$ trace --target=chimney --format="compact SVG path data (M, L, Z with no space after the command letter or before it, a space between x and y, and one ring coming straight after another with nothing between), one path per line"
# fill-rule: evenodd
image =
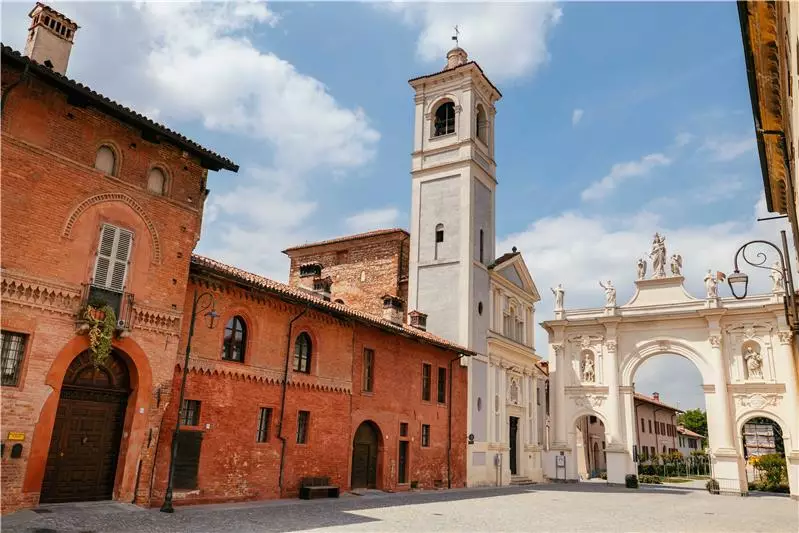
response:
M409 318L409 322L412 327L419 329L426 332L426 326L427 314L415 310L408 313Z
M387 294L382 297L383 303L383 319L398 325L402 325L403 317L403 307L404 301L399 297Z
M314 262L299 265L299 281L298 286L307 290L314 290L314 280L321 277L322 269L322 264Z
M659 392L653 392L652 394L652 398L657 401L660 401L659 396Z
M57 73L65 75L74 38L75 33L80 26L65 16L42 3L38 2L28 15L32 21L29 29L25 51L25 55L40 64L47 66Z
M317 295L321 296L323 300L330 301L331 297L331 292L332 280L329 276L324 278L315 278L313 281L313 290Z

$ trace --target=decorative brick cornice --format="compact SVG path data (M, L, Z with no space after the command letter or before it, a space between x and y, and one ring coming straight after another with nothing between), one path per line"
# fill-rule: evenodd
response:
M120 202L126 204L138 214L147 227L151 237L153 249L153 264L160 264L162 261L162 248L160 238L154 224L142 206L131 197L123 193L113 192L109 192L93 196L85 199L75 207L68 218L63 230L63 237L70 238L74 225L81 214L91 207L99 203L114 202Z
M81 302L82 292L80 287L74 287L11 272L5 269L0 272L0 295L4 305L13 304L40 309L66 315L74 315L78 310Z
M134 305L134 315L133 328L138 329L171 335L179 335L182 313L175 311L169 311L146 307L138 305Z

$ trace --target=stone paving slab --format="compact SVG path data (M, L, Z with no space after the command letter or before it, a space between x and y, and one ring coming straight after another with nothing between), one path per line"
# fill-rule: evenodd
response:
M120 503L64 504L45 506L52 512L41 514L27 511L2 518L2 531L26 533L175 532L266 532L271 531L378 532L475 531L507 532L527 531L558 532L653 532L794 533L799 531L799 502L780 496L735 497L710 495L705 491L675 485L646 487L635 490L601 484L563 483L516 487L464 489L391 494L371 494L367 497L348 496L329 500L286 500L180 507L171 515Z

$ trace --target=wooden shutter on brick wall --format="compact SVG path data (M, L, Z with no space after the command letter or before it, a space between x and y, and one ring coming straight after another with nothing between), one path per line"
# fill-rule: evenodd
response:
M116 292L123 292L124 288L133 238L133 233L109 224L103 224L99 243L93 280L93 285Z
M199 431L180 431L178 434L177 455L174 468L174 474L173 485L175 489L197 489L197 479L200 455L203 433Z

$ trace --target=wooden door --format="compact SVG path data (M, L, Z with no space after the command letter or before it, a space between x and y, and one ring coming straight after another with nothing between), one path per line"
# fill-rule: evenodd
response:
M519 417L510 417L509 424L509 445L510 467L511 475L517 475L517 441L518 425Z
M375 427L369 422L364 422L358 428L355 435L353 443L353 450L351 484L352 488L376 488L377 474L378 442L378 433Z
M124 419L125 396L121 394L79 390L65 388L62 392L56 417L40 499L43 503L79 501L108 500L112 499L116 469Z
M408 453L409 445L408 441L402 440L404 441L399 441L399 450L398 473L398 483L402 484L407 483L408 459Z

